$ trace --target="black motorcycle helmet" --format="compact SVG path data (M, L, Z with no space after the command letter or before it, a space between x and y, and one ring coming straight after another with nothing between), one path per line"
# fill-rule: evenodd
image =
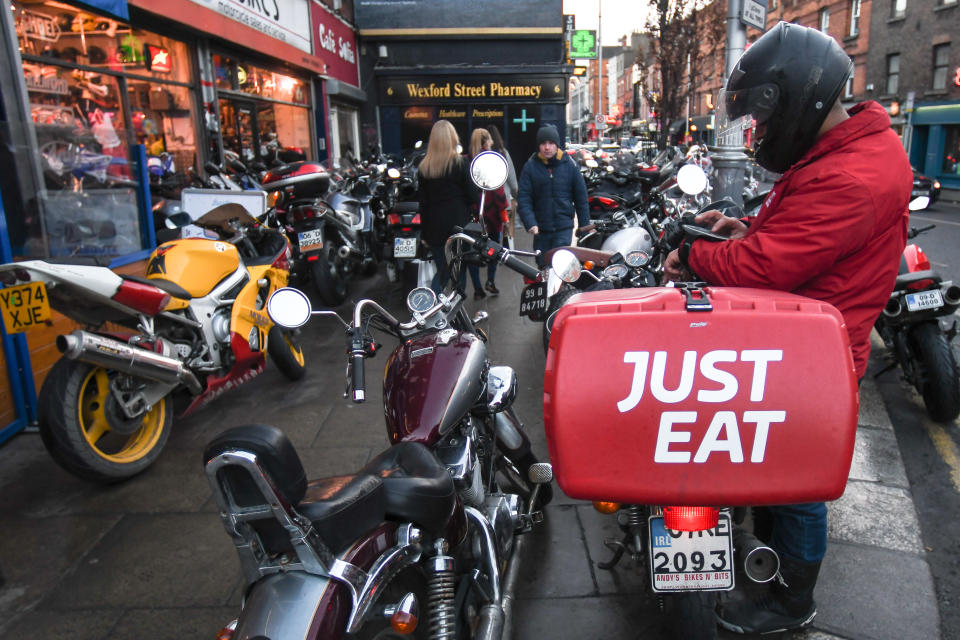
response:
M767 133L756 144L755 154L757 162L767 170L782 173L801 158L813 145L820 128L853 69L853 63L834 39L814 29L784 22L780 22L756 41L740 58L727 81L725 102L729 118L734 119L750 114L761 124L767 125Z

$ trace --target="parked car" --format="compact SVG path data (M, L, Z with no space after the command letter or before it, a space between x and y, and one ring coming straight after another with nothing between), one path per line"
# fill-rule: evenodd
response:
M941 185L939 181L928 177L922 174L913 167L913 182L912 197L925 195L929 196L929 202L928 207L932 205L939 197L941 189Z

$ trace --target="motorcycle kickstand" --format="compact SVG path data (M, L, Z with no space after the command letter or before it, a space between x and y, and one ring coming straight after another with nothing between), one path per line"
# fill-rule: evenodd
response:
M631 535L628 531L621 540L608 539L604 540L604 545L615 552L613 556L608 562L597 562L598 567L605 570L612 570L619 562L624 554L628 549L628 544L631 539Z

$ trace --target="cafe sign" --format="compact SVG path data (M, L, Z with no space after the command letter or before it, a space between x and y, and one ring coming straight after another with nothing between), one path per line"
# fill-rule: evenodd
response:
M399 104L449 102L489 102L493 103L514 102L566 102L567 81L564 75L548 76L459 77L455 78L436 77L424 78L382 78L380 82L380 104Z

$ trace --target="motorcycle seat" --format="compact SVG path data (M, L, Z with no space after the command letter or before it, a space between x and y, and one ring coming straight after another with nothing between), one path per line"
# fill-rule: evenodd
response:
M377 477L382 481L385 490L387 515L405 521L413 522L435 535L442 533L456 505L457 498L452 476L429 449L421 444L413 442L400 442L377 456L366 465L361 472Z
M928 280L932 280L936 283L942 282L942 276L937 272L933 270L925 270L915 272L897 275L895 287L897 289L905 288L909 285L919 281Z
M400 214L405 213L414 213L419 211L420 206L419 202L399 202L394 205L391 210L392 212Z
M150 285L162 290L176 298L187 300L192 299L193 296L179 285L172 281L160 278L145 278L137 276L127 275L120 275L123 279Z

